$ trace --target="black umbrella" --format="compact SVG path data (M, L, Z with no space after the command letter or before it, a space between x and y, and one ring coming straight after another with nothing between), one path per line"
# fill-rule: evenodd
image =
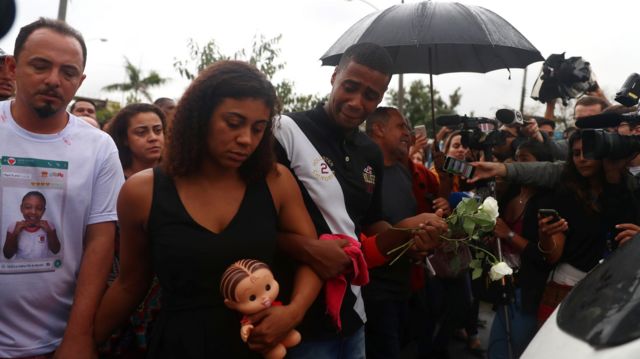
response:
M424 2L398 5L367 15L344 33L321 58L323 65L337 65L343 52L350 46L357 43L368 42L379 44L388 50L394 61L394 73L429 73L432 96L432 121L434 116L432 75L456 72L478 72L483 73L502 68L524 68L531 63L544 60L539 51L508 22L493 12L482 7L451 3L426 1ZM435 134L435 120L433 129Z

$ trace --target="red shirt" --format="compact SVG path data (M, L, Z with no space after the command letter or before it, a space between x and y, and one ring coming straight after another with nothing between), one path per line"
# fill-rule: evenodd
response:
M439 187L439 181L436 175L423 165L414 163L413 161L409 160L407 164L412 175L412 188L417 204L418 213L426 212L430 213L434 212L432 205L433 199L437 198Z

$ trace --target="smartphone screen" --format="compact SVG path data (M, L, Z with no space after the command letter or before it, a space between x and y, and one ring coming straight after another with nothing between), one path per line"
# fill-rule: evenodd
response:
M548 223L553 223L558 221L559 219L560 221L560 217L557 211L553 209L539 209L538 211L539 217L544 218L549 217L553 217L553 219Z
M425 137L427 137L427 134L425 125L416 125L414 128L415 135L422 135Z
M450 173L460 175L466 178L473 178L475 168L465 161L459 160L455 158L447 156L444 163L444 170Z

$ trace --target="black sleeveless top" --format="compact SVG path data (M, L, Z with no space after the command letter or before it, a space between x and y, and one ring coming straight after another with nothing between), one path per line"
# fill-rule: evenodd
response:
M163 294L161 314L152 331L152 338L148 354L148 358L230 358L261 357L255 353L249 351L248 346L240 340L240 315L225 306L219 290L220 279L226 268L237 260L248 258L260 260L271 265L276 247L277 214L266 180L249 183L238 211L226 228L219 233L214 233L196 223L183 206L173 180L155 167L153 197L148 223L148 228L152 257L153 268L159 279ZM213 202L210 206L223 206L227 204Z

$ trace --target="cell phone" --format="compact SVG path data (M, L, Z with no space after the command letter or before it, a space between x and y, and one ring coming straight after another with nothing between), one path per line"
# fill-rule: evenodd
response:
M427 137L427 133L425 125L416 125L414 128L414 132L416 136L420 134L426 137Z
M460 160L449 156L446 156L444 163L443 170L450 173L460 175L466 178L472 178L475 172L475 168L465 161Z
M538 214L540 218L553 217L553 219L549 222L547 223L554 223L560 220L560 217L558 213L555 209L538 209Z

